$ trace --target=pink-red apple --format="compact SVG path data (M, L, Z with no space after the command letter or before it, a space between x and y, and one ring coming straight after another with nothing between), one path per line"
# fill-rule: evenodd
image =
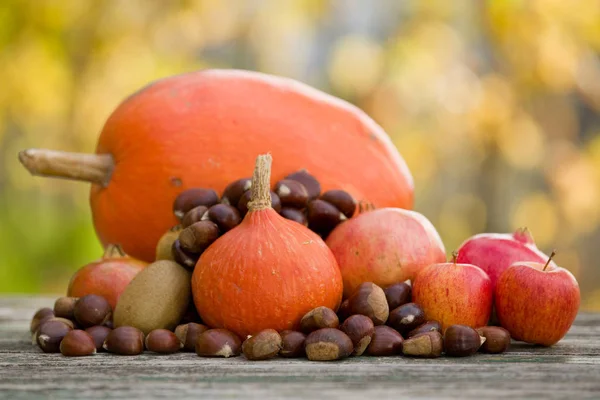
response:
M522 228L511 234L484 233L476 235L466 240L459 248L457 262L473 264L479 267L488 274L492 282L492 287L494 288L499 277L510 265L518 261L531 261L544 263L548 260L548 256L541 252L536 246L532 236L526 228Z
M465 325L476 328L486 325L489 319L492 307L493 292L490 278L483 270L474 265L456 263L456 253L453 262L433 264L420 271L413 284L413 301L422 307L428 320L437 320L442 326L442 332L448 327L456 324Z
M348 297L362 282L372 282L381 287L414 278L420 269L430 264L445 261L446 257L444 246L435 228L427 218L417 212L396 208L384 208L365 212L337 226L325 241L336 257L343 277L344 287L344 297Z
M567 270L552 264L549 258L546 264L535 262L517 262L504 271L498 280L495 293L495 301L497 316L502 326L509 331L513 339L547 346L551 346L563 338L571 326L577 314L580 303L580 292L578 284L573 275Z

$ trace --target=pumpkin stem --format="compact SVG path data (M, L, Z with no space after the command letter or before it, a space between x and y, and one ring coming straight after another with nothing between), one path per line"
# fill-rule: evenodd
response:
M19 160L32 175L56 177L85 181L98 184L103 186L107 186L110 180L115 163L113 157L108 154L92 154L67 152L44 149L28 149L19 152Z
M252 177L251 196L250 202L248 204L249 211L256 211L271 208L270 180L272 157L269 153L264 155L259 155L256 160L254 172Z
M122 258L127 257L127 255L123 249L119 244L108 244L103 255L103 259L105 259Z

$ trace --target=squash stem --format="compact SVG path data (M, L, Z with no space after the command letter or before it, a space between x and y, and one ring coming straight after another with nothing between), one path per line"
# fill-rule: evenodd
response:
M269 153L264 155L259 155L256 160L254 172L252 177L251 196L250 202L248 204L249 211L256 211L271 208L270 180L271 172L272 157Z
M84 181L98 184L103 186L107 186L110 180L115 164L113 157L108 154L96 154L76 153L43 149L28 149L19 152L19 160L32 175L55 177Z

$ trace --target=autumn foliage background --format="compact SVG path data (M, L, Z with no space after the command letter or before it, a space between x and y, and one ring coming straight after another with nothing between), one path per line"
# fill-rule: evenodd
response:
M64 293L72 272L102 254L91 225L87 184L31 177L18 163L17 152L30 146L92 153L105 120L122 99L150 81L170 75L205 68L243 68L292 77L353 102L370 114L390 135L413 172L416 186L416 209L429 217L438 229L449 252L469 236L481 232L508 232L527 225L543 251L558 249L557 263L571 270L581 283L582 308L600 310L600 226L600 2L594 0L480 1L255 0L157 1L132 0L3 0L0 9L0 293Z

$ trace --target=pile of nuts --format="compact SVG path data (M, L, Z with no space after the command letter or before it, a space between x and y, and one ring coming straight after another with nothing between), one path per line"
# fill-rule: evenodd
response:
M411 302L411 286L403 281L383 289L373 283L367 282L360 285L354 293L342 303L337 313L326 307L318 307L308 312L299 322L299 331L288 330L279 332L269 328L244 339L225 329L212 329L198 322L182 323L173 330L155 329L145 336L138 328L123 326L112 329L112 308L102 296L88 295L80 298L62 297L56 300L54 309L42 308L34 316L30 326L34 341L44 352L55 353L59 352L66 356L86 356L102 351L123 355L137 355L146 350L157 353L168 354L180 351L196 352L201 357L229 357L243 355L249 360L263 360L275 357L294 358L305 357L313 361L328 361L366 354L372 356L390 356L403 354L411 357L434 358L443 354L453 357L469 356L479 351L490 353L503 353L510 346L510 334L501 327L487 326L476 329L462 325L450 325L442 335L440 322L427 320L423 311L417 304Z
M240 224L247 212L250 199L252 182L250 178L242 178L233 182L226 187L220 199L214 189L200 188L192 188L184 191L174 200L173 211L181 223L173 228L162 237L157 248L157 259L171 259L192 270L202 252L223 234ZM304 169L291 174L276 183L271 192L272 208L285 218L303 224L324 238L340 223L354 215L356 208L356 202L351 195L342 190L330 190L321 194L321 187L319 182Z

